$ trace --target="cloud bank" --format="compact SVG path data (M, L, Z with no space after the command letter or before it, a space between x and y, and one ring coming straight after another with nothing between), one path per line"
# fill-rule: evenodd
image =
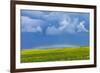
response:
M90 19L89 18L88 16L87 18L87 15L90 16L87 14L85 15L85 13L82 14L78 13L80 14L76 13L60 12L50 12L46 11L48 12L44 11L29 11L25 10L27 11L22 11L21 14L21 28L22 32L30 32L37 33L37 32L41 33L45 33L47 35L57 35L69 33L69 34L73 34L83 32L87 32L85 33L89 32L89 28L86 27L89 27L89 21L85 21ZM84 18L84 14L85 16Z

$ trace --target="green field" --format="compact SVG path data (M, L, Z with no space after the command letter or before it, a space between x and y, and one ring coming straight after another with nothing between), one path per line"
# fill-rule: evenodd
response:
M88 60L89 58L89 47L88 46L84 46L84 47L70 48L61 48L57 49L59 48L54 48L40 49L33 49L25 50L21 50L21 61L22 63L33 62L41 62L56 61L65 61L80 60Z

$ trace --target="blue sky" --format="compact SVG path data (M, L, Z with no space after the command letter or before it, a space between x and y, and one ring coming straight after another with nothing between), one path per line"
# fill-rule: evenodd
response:
M89 23L90 25L89 21L90 17L89 19L89 13L84 13L80 12L82 13L76 12L63 12L59 11L61 12L55 11L43 11L27 10L21 10L21 47L22 49L31 48L35 48L43 46L61 45L75 45L82 46L89 45Z

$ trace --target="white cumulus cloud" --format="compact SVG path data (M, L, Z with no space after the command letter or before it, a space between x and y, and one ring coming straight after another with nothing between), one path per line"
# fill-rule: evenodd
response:
M46 31L46 34L49 35L57 35L61 33L61 31L57 28L54 26L50 26L52 27L48 27Z
M81 21L77 27L78 31L77 29L77 32L88 32L87 28L86 30L84 23L85 25L85 21Z
M21 25L22 29L21 28L22 32L42 32L42 27L41 29L42 23L45 23L41 20L37 19L32 19L26 16L21 16L21 23L22 27Z
M78 19L74 19L73 23L71 22L71 18L67 16L68 17L62 17L64 18L60 20L58 24L59 27L51 26L53 27L48 27L46 32L48 33L46 34L53 35L57 35L65 33L72 33L70 34L75 33L75 26L77 22Z
M76 32L76 25L77 25L79 20L77 19L79 18L73 18L73 20L69 17L65 17L67 18L62 18L64 19L60 21L59 24L60 25L59 30L60 30L66 33L71 33L72 34Z
M66 28L66 26L67 28L70 23L70 17L65 17L59 22L60 28L59 26L59 30L62 30Z

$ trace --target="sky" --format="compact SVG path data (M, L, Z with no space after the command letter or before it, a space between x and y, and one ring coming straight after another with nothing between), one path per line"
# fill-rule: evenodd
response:
M89 16L90 16L89 13L80 12L82 13L76 12L71 12L55 11L46 11L36 10L38 11L34 10L21 10L21 49L30 49L34 48L43 47L47 46L48 47L56 45L56 46L59 45L63 46L64 45L70 45L74 46L72 45L81 46L88 46L89 44L89 23L90 25L89 20L90 19Z

